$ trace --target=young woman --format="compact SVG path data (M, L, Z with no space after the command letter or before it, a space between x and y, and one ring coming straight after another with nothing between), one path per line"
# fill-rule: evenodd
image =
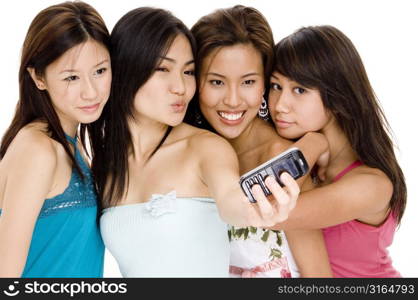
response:
M92 7L82 2L66 2L43 9L31 23L23 45L19 76L20 96L15 116L2 141L0 151L0 277L100 277L103 273L104 246L98 229L96 195L89 168L85 160L77 133L80 123L87 124L98 119L110 93L111 75L108 47L109 34L101 17ZM80 133L84 138L86 125L81 125Z
M194 39L184 24L165 10L150 8L139 8L129 12L118 21L111 34L111 56L113 68L112 93L95 132L104 134L104 139L95 152L93 167L105 209L101 218L101 230L105 244L118 262L123 276L134 277L203 277L228 276L229 249L226 222L238 225L272 226L279 220L285 220L299 193L298 185L287 173L282 176L287 188L283 190L276 181L268 183L276 198L269 201L264 195L257 196L258 204L251 204L240 189L237 159L233 150L223 139L211 133L182 123L188 104L195 92L194 61Z
M197 41L197 51L196 62L198 73L199 92L190 107L186 118L191 124L214 131L228 140L238 155L240 171L243 174L286 150L292 143L278 136L272 125L257 117L257 113L268 115L267 104L263 98L270 77L273 60L273 50L274 44L271 30L267 22L260 12L250 7L237 6L227 9L221 9L201 18L191 29ZM331 274L321 230L290 231L285 234L281 231L253 227L239 228L232 226L229 232L231 243L231 276L273 277L330 276ZM298 144L306 156L312 166L319 154L327 148L326 140L318 134L312 134ZM324 149L315 152L307 151L314 142ZM309 178L302 187L302 191L313 187Z
M339 30L331 26L319 26L303 28L283 39L275 48L276 59L269 98L269 109L277 131L283 138L296 139L309 132L318 131L325 135L329 143L330 155L328 168L317 188L302 194L289 220L277 228L323 228L324 236L333 272L336 277L399 277L399 273L393 268L391 260L386 248L392 243L394 232L402 217L406 203L406 187L403 174L396 160L391 139L388 134L388 124L374 94L359 55L350 40Z

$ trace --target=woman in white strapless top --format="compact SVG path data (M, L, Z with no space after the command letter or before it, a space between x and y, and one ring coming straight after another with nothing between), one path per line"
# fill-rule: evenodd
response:
M174 191L164 195L153 195L149 202L112 207L105 209L101 218L101 230L103 239L110 252L117 259L122 276L127 277L156 277L160 276L173 277L227 277L229 266L229 244L226 225L220 218L214 200L209 198L177 198Z
M257 204L251 204L240 189L238 160L234 151L228 142L213 133L182 123L188 104L196 91L196 83L194 75L194 38L182 22L165 10L150 8L140 8L127 13L115 26L111 34L112 86L111 95L100 120L92 126L94 151L93 170L104 209L101 219L101 230L105 244L116 259L124 276L143 277L203 277L228 276L229 260L229 249L226 223L238 226L271 226L286 218L299 193L297 183L286 173L281 178L288 188L283 190L273 178L267 178L266 183L275 196L269 201L258 186L253 187Z

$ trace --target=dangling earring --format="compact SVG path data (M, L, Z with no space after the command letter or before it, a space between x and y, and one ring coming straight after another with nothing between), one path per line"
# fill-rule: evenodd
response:
M263 98L265 97L263 97L261 105L258 113L259 117L265 120L269 119L268 118L268 108L267 101Z
M196 126L200 127L203 123L203 117L197 105L194 110L195 114L194 112L195 121L194 119Z
M195 120L197 125L200 126L201 126L203 122L202 118L203 120L201 113L198 111L196 111Z

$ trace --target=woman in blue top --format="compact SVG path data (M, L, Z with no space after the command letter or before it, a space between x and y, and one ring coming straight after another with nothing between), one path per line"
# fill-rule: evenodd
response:
M109 34L102 19L95 9L82 2L66 2L43 9L32 22L23 45L19 77L20 96L15 115L1 142L0 157L0 277L102 277L104 248L97 224L97 200L90 170L83 156L85 147L79 145L86 135L87 124L98 119L110 93L111 74L108 44Z

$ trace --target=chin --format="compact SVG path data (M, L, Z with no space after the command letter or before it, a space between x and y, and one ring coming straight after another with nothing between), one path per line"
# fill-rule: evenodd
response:
M280 137L291 140L298 139L305 135L306 133L307 132L303 133L294 133L283 131L279 129L278 131L276 128L276 131Z
M86 124L92 123L98 120L100 116L100 114L98 114L94 116L82 117L84 118L79 118L79 123Z
M182 118L178 120L171 120L167 122L163 122L167 125L173 127L175 127L179 125L183 122L183 118Z
M234 139L238 137L242 134L243 130L241 130L237 128L227 128L226 130L223 128L214 128L216 131L216 133L229 140L230 140Z

